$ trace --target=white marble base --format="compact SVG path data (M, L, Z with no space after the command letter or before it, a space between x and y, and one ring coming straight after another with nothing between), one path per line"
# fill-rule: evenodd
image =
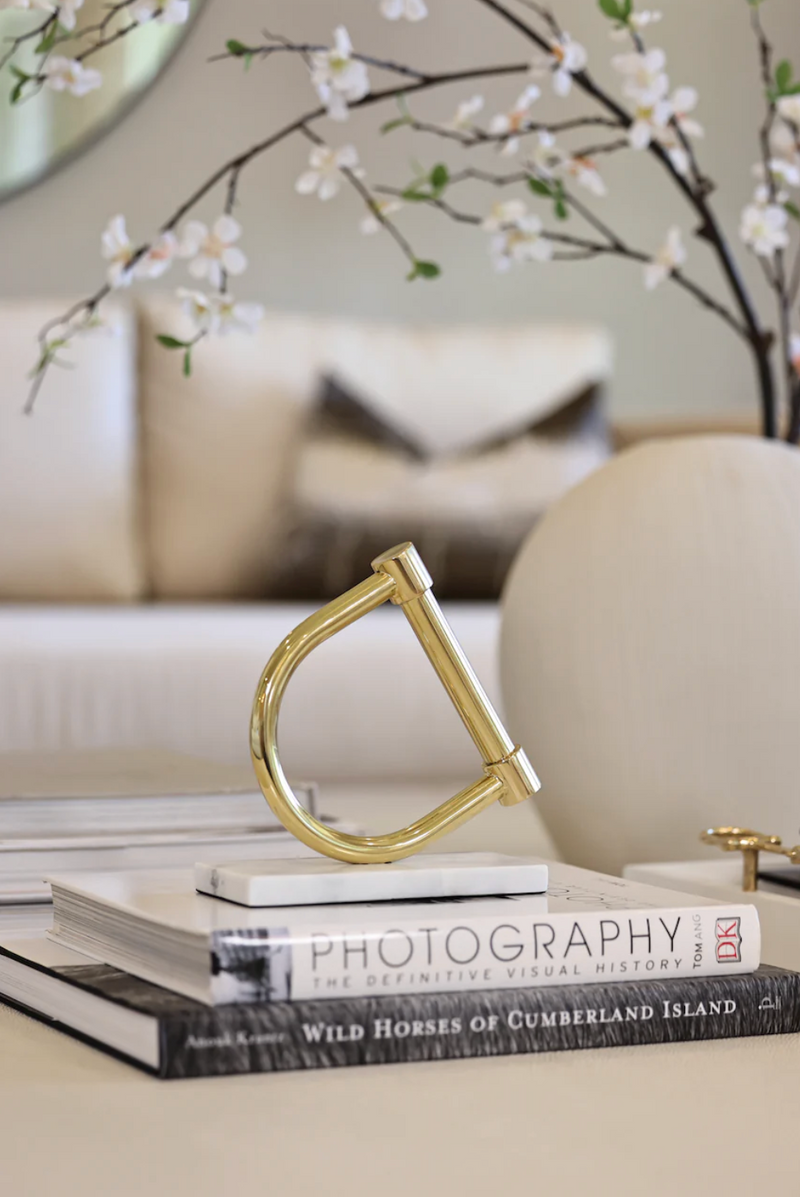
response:
M197 891L250 907L311 905L415 899L542 893L547 890L548 866L535 860L492 853L451 853L439 855L419 855L390 864L350 865L322 857L233 862L228 864L195 864L195 882Z

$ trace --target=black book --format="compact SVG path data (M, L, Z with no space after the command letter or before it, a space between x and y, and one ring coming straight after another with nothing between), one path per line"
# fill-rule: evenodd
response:
M791 1033L800 1031L800 973L764 966L751 974L506 990L494 990L231 1005L210 1007L55 945L43 937L0 944L0 996L5 1002L163 1078L186 1078L384 1063L464 1058Z

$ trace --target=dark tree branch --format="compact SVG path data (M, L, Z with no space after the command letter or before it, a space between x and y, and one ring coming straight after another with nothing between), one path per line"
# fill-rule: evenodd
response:
M696 211L700 219L699 235L712 246L743 318L756 366L759 382L764 436L775 438L777 431L776 392L770 357L771 336L762 328L756 309L748 293L736 262L703 188L695 187L676 170L665 148L653 141L648 150L673 179L674 183ZM627 129L632 123L632 117L596 83L587 70L572 75L577 88L594 99ZM495 13L524 37L545 52L551 52L547 39L511 11L499 0L478 0L482 5Z
M594 241L581 237L550 230L543 230L541 236L549 241L579 250L588 257L616 256L645 265L652 261L652 255L630 247L608 229L608 235L614 240ZM748 328L738 322L728 309L679 269L670 271L669 279L689 294L705 308L720 317L741 338L749 342ZM484 220L481 216L456 209L440 196L424 196L422 200L458 223L481 226ZM380 194L403 197L403 190L380 185L376 190ZM565 199L574 205L574 199L565 193Z

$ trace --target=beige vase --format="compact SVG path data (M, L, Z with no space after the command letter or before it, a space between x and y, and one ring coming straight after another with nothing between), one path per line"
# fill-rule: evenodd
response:
M502 685L510 731L526 748L544 784L537 803L566 860L615 872L628 862L692 858L711 853L697 842L700 829L715 824L739 824L800 841L800 452L779 443L734 436L682 438L649 443L622 454L568 494L538 525L519 555L506 587L501 644Z

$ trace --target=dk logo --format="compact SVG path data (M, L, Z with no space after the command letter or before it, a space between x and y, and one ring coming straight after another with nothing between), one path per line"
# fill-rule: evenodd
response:
M716 943L715 948L717 962L723 964L741 962L741 949L740 918L717 918L715 928Z

